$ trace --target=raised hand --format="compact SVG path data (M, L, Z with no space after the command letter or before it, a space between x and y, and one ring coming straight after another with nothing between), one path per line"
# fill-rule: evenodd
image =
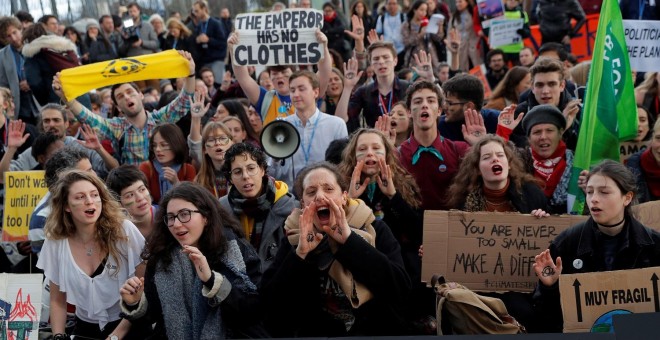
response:
M380 166L380 172L379 176L376 176L377 183L381 192L385 195L390 199L396 194L396 189L393 182L393 178L391 168L386 162L384 158L378 158L379 168Z
M351 20L352 26L352 30L344 30L344 33L354 40L363 40L365 35L364 28L363 20L359 17L356 15L352 15Z
M144 291L144 278L139 278L134 276L128 279L120 289L120 295L123 302L129 306L137 304L139 302Z
M8 137L7 148L15 148L17 149L23 145L31 135L29 133L24 135L26 124L20 120L9 121Z
M511 104L503 109L500 113L498 120L498 125L499 125L510 130L514 130L519 124L522 120L524 116L524 113L520 113L518 117L514 119L515 111L517 107L517 104Z
M62 101L66 102L66 99L63 91L61 82L59 78L60 76L60 72L57 72L53 78L52 87L52 88L54 92Z
M375 29L371 29L368 33L367 39L369 42L371 44L375 42L383 40L383 36L382 35L379 37Z
M199 91L195 91L192 99L191 106L191 116L195 118L200 118L204 116L210 107L210 102L205 107L204 102L205 95Z
M475 145L479 140L487 134L484 122L483 117L480 113L473 109L468 109L464 111L465 120L465 124L462 125L462 131L464 139L467 142L471 145Z
M370 181L368 177L361 183L361 177L362 171L365 161L360 159L357 163L352 175L348 193L349 197L354 198L359 198L363 194L367 187Z
M434 81L435 79L433 72L431 55L423 50L420 50L419 53L414 54L415 66L412 67L415 72L422 78L428 81Z
M189 259L193 262L196 272L199 278L203 282L207 282L211 277L212 273L209 265L206 258L198 248L192 246L184 245L182 252L188 255Z
M328 225L322 226L323 231L331 238L340 244L344 244L347 239L351 234L351 230L348 224L345 213L344 209L338 205L332 199L323 198L323 201L329 205L330 209L330 224Z
M304 208L301 216L299 220L300 230L298 245L296 249L296 253L300 258L305 259L307 255L317 247L323 238L323 234L316 231L313 224L313 219L316 212L316 203L312 202L311 204ZM297 211L293 212L297 214Z
M565 118L567 123L565 129L566 132L571 127L573 122L580 110L581 100L579 99L573 99L567 104L562 113L563 114Z
M537 276L541 282L546 286L551 286L555 284L558 280L562 270L562 262L560 257L557 257L556 264L552 259L549 248L544 251L535 257L535 263L533 264L533 268Z
M357 58L353 57L344 63L344 88L352 88L356 86L359 80L363 73L363 72L359 70Z
M391 126L391 123L393 119L392 116L386 115L381 115L375 123L374 128L382 132L387 138L390 143L394 145L396 141L396 129Z
M76 142L86 148L93 150L98 150L102 148L102 146L94 129L93 129L87 124L81 124L81 133L84 139L85 140L76 140Z
M457 53L461 43L460 36L455 28L454 28L450 30L449 31L449 39L445 39L444 42L446 46L447 50L448 50L453 53Z
M239 43L239 35L238 31L235 31L231 33L228 38L227 43L228 44L230 48Z
M181 50L176 51L189 62L189 73L190 75L195 74L195 62L192 56L189 52Z

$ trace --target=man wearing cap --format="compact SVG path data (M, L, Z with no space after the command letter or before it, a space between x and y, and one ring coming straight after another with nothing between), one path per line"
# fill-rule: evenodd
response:
M567 213L567 192L573 161L573 153L562 139L567 123L566 119L560 110L555 105L549 104L541 104L533 107L522 119L522 128L527 135L528 147L520 151L528 171L545 184L544 193L549 202L550 213ZM506 107L500 115L500 122L497 134L508 140L510 133L518 124L521 119L511 119L514 107Z
M575 150L579 131L581 112L581 104L579 100L574 98L566 88L566 84L563 65L559 61L549 58L542 57L537 60L530 70L532 78L532 94L528 96L527 100L519 104L515 113L516 117L520 114L528 111L535 106L542 104L549 104L557 107L564 117L567 123L562 137L569 150ZM518 147L526 147L528 138L521 127L517 127L511 136L511 141L515 143Z

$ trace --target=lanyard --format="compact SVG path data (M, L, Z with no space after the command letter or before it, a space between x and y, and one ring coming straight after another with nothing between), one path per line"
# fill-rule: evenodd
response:
M200 24L200 31L202 34L206 34L208 26L209 20L206 21Z
M278 108L278 113L277 117L279 118L281 117L285 117L289 115L289 111L290 107L288 107L282 99L278 92L276 90L276 94L280 103L280 105Z
M638 18L639 20L643 20L643 15L645 7L645 0L639 0L639 7Z
M383 97L380 93L378 94L379 98L379 106L381 113L381 115L388 115L391 109L393 95L394 89L392 89L388 96L389 96L389 101L386 112L385 109L384 111L385 105L384 101L382 97Z
M313 125L312 133L307 146L306 151L304 146L302 147L305 160L305 165L307 166L309 160L311 148L316 129L318 125L318 123L321 117L320 113ZM305 129L304 125L303 127L303 131Z
M171 48L176 49L177 43L178 43L178 39L175 39L173 43L173 47Z

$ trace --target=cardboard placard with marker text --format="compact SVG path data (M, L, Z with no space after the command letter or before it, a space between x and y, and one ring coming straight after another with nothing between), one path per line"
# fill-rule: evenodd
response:
M649 312L660 312L660 299L658 289L660 274L660 267L592 273L572 274L561 274L559 284L564 322L564 332L609 332L613 315Z
M471 212L453 211L426 211L424 217L424 254L422 268L422 280L429 280L435 274L443 275L447 281L456 281L473 290L482 291L509 291L532 292L537 284L537 278L532 268L534 257L547 248L552 240L564 230L575 224L585 220L586 216L560 215L540 219L530 215L514 213Z
M532 268L534 257L547 248L552 240L564 230L578 223L586 220L589 216L557 215L540 219L528 214L488 212L466 212L454 210L450 211L426 211L424 217L424 255L422 263L422 282L429 282L432 276L436 274L443 275L447 281L456 281L473 290L484 291L509 291L532 292L538 282ZM652 229L660 231L660 201L653 201L633 206L632 210L639 222Z

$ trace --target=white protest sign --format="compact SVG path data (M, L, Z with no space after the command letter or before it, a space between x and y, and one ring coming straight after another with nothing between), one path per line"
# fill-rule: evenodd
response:
M441 25L443 25L445 19L444 15L437 13L439 14L433 14L429 20L428 27L427 25L426 33L433 34L437 34Z
M524 20L522 19L493 19L490 26L489 43L492 48L521 42L523 38L517 33L518 30L523 28Z
M643 72L649 72L660 71L660 26L657 21L623 20L624 31L626 43L630 60L630 66L632 70Z
M233 63L237 65L288 65L317 64L323 56L323 46L317 40L315 31L323 26L323 12L313 9L288 9L278 12L241 14L237 16L235 21L236 29L239 35L239 44L235 45L232 54Z

